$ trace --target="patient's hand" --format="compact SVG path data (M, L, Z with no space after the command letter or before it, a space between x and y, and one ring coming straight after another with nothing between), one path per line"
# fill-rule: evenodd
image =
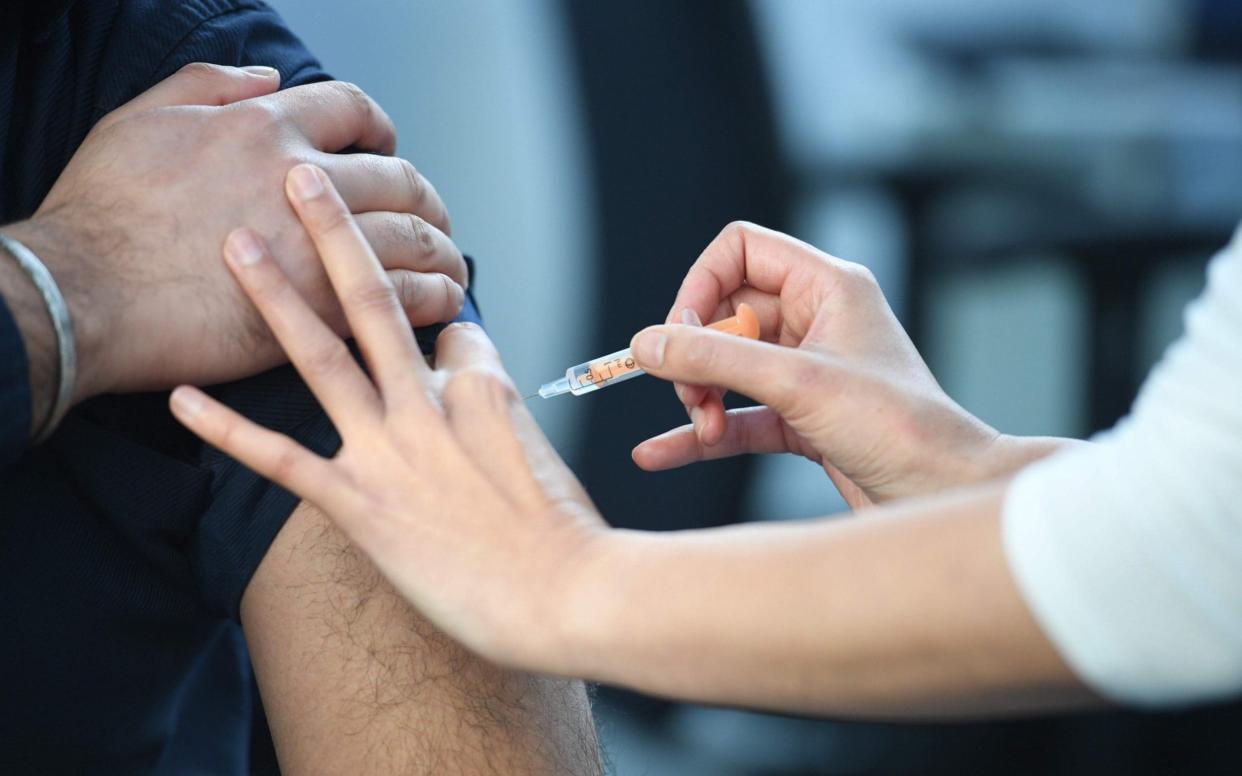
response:
M395 284L415 326L452 319L462 305L466 271L462 255L449 239L447 213L433 187L404 160L393 157L395 130L384 112L355 86L336 82L312 84L277 92L280 74L270 68L242 69L195 63L104 117L89 133L31 220L4 227L38 254L54 275L68 302L79 347L77 401L99 393L168 388L180 382L210 383L243 377L283 362L282 352L216 256L230 230L245 225L267 238L294 286L336 331L344 331L344 320L314 249L279 191L285 175L297 162L315 162L328 171ZM54 338L47 336L47 347L28 348L34 366L55 360ZM49 387L36 385L36 408L47 411ZM249 245L243 232L230 242L229 250L244 255ZM371 153L341 153L350 148Z
M320 169L304 165L291 171L286 190L319 252L368 365L370 378L354 361L342 340L313 312L268 252L247 265L228 255L230 267L341 434L344 446L334 460L323 459L282 435L261 428L193 388L177 388L171 400L175 416L204 439L319 507L337 523L405 598L442 629L480 653L501 663L531 669L545 668L567 619L561 612L575 590L574 575L583 566L605 525L584 491L547 442L521 403L489 339L477 326L456 324L440 335L434 372L422 359L392 287L343 202Z

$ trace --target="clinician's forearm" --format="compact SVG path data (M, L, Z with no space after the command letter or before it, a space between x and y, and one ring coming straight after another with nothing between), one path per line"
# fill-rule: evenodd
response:
M609 538L572 599L563 663L549 668L659 694L695 700L819 714L883 718L976 716L1083 706L1094 702L1035 624L1009 574L1000 540L999 517L1003 486L993 485L969 492L876 511L868 519L843 519L656 535L620 532Z

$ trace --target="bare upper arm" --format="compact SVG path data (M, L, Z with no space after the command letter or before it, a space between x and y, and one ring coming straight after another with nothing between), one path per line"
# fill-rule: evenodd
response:
M437 631L401 599L323 514L304 502L297 507L267 553L242 598L241 618L283 773L597 773L601 770L588 699L581 682L509 672L480 660Z

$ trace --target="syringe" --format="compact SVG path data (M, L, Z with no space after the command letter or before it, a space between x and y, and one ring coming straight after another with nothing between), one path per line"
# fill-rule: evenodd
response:
M537 393L525 398L532 398L536 395L546 399L567 393L583 395L646 373L638 366L629 347L610 354L570 367L562 378L544 384ZM759 322L753 309L748 304L740 303L735 316L710 324L707 328L756 340L759 335Z

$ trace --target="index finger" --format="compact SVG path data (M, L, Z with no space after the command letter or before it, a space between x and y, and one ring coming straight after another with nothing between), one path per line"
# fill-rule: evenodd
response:
M682 283L667 319L669 323L678 322L682 309L691 308L706 322L720 317L722 307L730 296L748 286L753 291L746 300L759 311L764 333L771 331L764 309L772 306L759 303L758 296L779 295L790 275L797 271L824 270L827 255L790 236L746 222L735 222L728 225L704 250L691 267Z
M360 88L350 83L333 81L303 85L290 88L266 98L273 101L284 116L291 120L314 147L321 151L334 152L351 147L390 156L395 151L396 139L395 127L386 112Z
M292 168L286 179L286 193L323 261L325 270L344 311L351 330L386 401L399 396L416 395L421 392L421 378L428 372L392 283L324 171L312 165L303 164Z
M462 447L489 479L512 497L529 499L544 503L550 500L588 499L573 475L551 445L520 399L492 341L478 325L467 323L449 325L438 337L436 347L436 368L446 373L447 380L442 397L450 425Z

